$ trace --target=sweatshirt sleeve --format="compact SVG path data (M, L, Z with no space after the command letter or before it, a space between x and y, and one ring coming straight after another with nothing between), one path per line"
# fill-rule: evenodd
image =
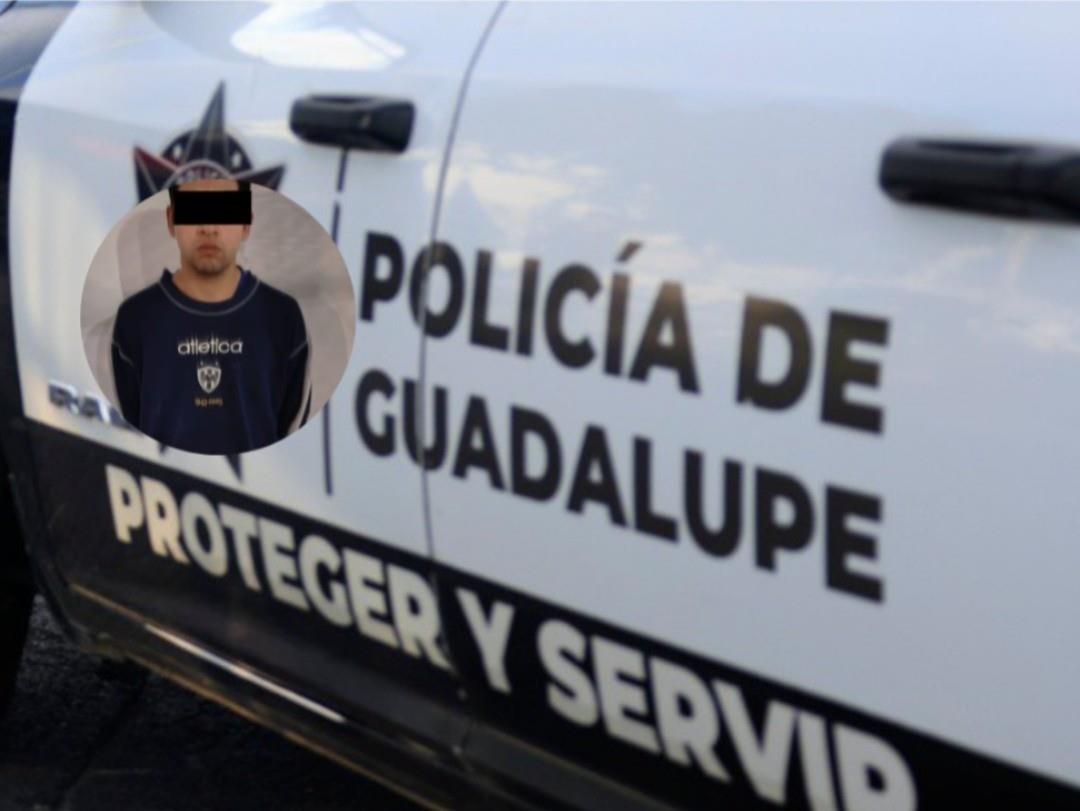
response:
M139 411L141 380L141 371L137 360L142 355L136 347L129 313L122 305L118 311L112 334L111 353L114 380L121 413L126 421L137 428L139 427Z
M303 406L308 387L308 372L310 349L305 323L300 308L296 305L293 325L291 347L285 359L285 376L284 389L278 419L278 439L287 435L292 424Z

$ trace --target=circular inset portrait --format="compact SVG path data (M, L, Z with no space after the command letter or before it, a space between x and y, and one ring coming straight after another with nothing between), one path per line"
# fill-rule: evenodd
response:
M167 187L138 204L111 229L94 257L84 285L81 310L82 335L89 366L105 394L134 428L170 447L205 454L235 454L267 446L302 428L321 409L340 380L349 358L355 331L355 297L346 264L329 234L305 209L275 190L240 179L202 178Z

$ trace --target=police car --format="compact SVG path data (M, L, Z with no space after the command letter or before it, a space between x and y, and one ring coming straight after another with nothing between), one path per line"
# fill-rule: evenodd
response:
M4 254L0 436L16 515L37 587L85 648L137 661L435 807L624 809L792 806L817 810L1076 806L1080 801L1080 588L1079 432L1080 232L1076 227L1080 110L1074 101L1080 7L1068 4L213 4L17 4L2 11ZM323 223L346 260L357 297L355 344L341 385L307 426L277 444L233 458L168 450L119 424L89 370L79 338L79 299L88 263L113 221L186 170L275 187ZM19 539L5 538L9 594L26 595Z

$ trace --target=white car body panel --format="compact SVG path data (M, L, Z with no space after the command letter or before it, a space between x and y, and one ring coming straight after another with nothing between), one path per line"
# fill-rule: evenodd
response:
M1080 707L1073 698L1080 662L1075 643L1080 514L1073 476L1080 434L1070 429L1076 412L1080 233L1076 228L896 205L877 186L878 161L887 142L903 134L1076 143L1080 119L1073 97L1075 6L874 4L626 4L514 4L505 9L474 70L456 137L438 234L461 254L468 281L464 314L448 337L426 339L427 387L447 386L452 458L469 395L485 400L506 488L500 493L481 469L456 478L446 464L428 474L436 558L441 563L712 659L776 679L1073 784L1080 783ZM681 517L683 448L706 454L709 521L718 522L720 460L743 462L743 537L730 558L711 558L693 543L682 519L676 544L633 531L632 437L652 440L652 507ZM743 304L750 295L783 300L803 314L814 338L809 387L789 411L765 411L735 400ZM852 353L880 365L879 387L850 386L848 398L882 408L885 428L878 435L822 422L820 416L827 319L836 310L887 320L888 343ZM823 536L826 483L880 497L882 521L858 526L877 538L877 559L856 561L851 568L882 580L885 597L878 603L826 588ZM797 477L812 497L816 523L812 543L799 554L782 554L775 572L754 567L752 471L759 466ZM654 368L645 382L628 380L626 370L661 281L682 285L700 393L683 392L671 369ZM544 503L509 494L509 406L537 409L555 425L564 455L558 495ZM515 330L524 256L541 262L534 345L528 357L469 342L469 303L479 248L494 252L489 322ZM594 270L602 284L590 303L578 293L562 310L568 336L591 338L598 355L582 370L558 364L543 337L543 298L556 270L576 261ZM604 426L628 527L615 526L602 504L588 503L581 515L565 508L571 474L586 423ZM608 302L615 270L632 277L622 375L602 371ZM770 378L783 373L783 343L765 347ZM624 267L615 258L632 239L644 245Z
M1080 228L896 203L878 185L882 151L898 136L1080 144L1080 113L1072 97L1080 7L1064 4L478 3L239 4L78 4L47 45L18 101L10 190L10 276L21 393L53 555L84 598L146 612L152 630L313 702L336 724L389 719L420 741L413 754L455 765L479 786L589 805L613 796L628 807L700 807L717 799L804 803L817 810L927 806L975 774L989 796L999 787L1058 798L1080 785L1080 706L1076 701L1080 501L1072 491L1080 438L1070 425L1080 397L1072 372L1080 349ZM328 228L345 259L360 308L350 364L324 412L280 443L232 459L185 453L50 401L50 382L100 397L80 340L79 309L85 271L110 227L140 200L132 164L136 147L157 155L205 115L222 87L226 128L254 169L285 167L279 189ZM214 572L159 547L127 495L151 472L173 500L202 486L203 504L236 504L324 549L299 590L293 558L278 551L267 589L240 582L234 557ZM398 156L308 144L289 130L290 104L309 94L371 95L412 101L417 115L408 149ZM811 340L805 387L789 408L769 409L739 397L748 312L754 301L779 303L804 319ZM755 555L761 472L777 474L808 497L813 528L805 547L778 550L770 568ZM514 493L511 408L526 409L550 424L562 458L557 489L541 499ZM723 464L739 465L741 528L733 551L712 555L690 536L687 452L704 461L704 523L721 525ZM594 354L577 369L554 351L544 316L554 278L573 265L597 290L573 289L555 314L555 331ZM409 287L435 242L461 261L460 312L438 327L455 294L443 252L426 277L423 325L412 316ZM762 340L759 385L785 377L794 355L775 330ZM442 436L444 447L415 462L406 450L405 381L417 385L421 450ZM390 237L403 251L404 283L379 298L389 263L373 256L372 237ZM839 386L847 419L825 414L826 380L845 364L867 377ZM829 353L826 342L848 315L870 331ZM584 464L577 491L572 483L587 434L612 465ZM723 758L737 786L702 765L704 750ZM770 514L780 532L798 509L781 498ZM862 509L828 522L842 491ZM87 483L58 482L70 455ZM625 327L618 322L617 284L625 285ZM361 402L362 381L390 381ZM839 577L826 553L845 543ZM705 699L682 710L696 678ZM490 258L487 306L477 280Z

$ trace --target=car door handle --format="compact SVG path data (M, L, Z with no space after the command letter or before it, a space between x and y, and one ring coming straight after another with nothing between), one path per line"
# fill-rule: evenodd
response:
M983 142L918 138L899 138L888 145L881 158L879 182L886 194L900 202L933 205L1035 219L1080 221L1080 150L1063 146L1016 142Z
M294 101L290 113L290 128L299 137L308 142L370 151L402 153L408 145L415 115L413 103L405 100L374 97L328 95L310 95Z

